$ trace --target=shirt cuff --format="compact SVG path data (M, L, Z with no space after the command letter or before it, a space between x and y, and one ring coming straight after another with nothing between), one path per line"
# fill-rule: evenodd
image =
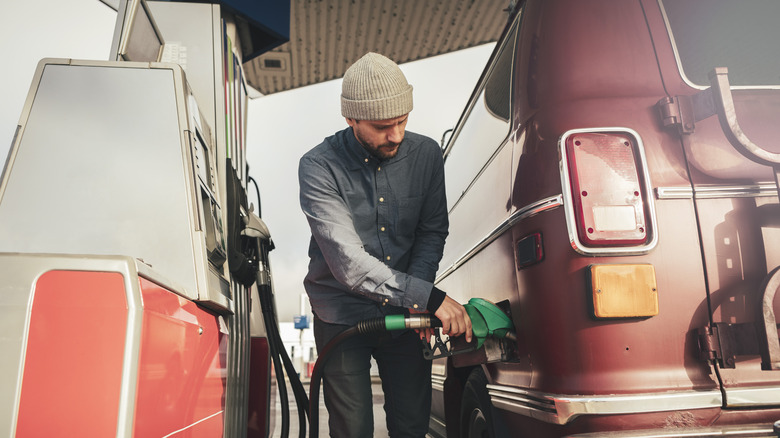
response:
M446 293L434 286L431 291L428 302L426 307L429 312L434 313L436 312L443 302L446 296Z

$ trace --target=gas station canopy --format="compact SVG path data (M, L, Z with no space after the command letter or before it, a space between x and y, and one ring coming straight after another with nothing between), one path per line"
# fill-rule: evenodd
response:
M244 68L248 83L263 94L270 94L340 78L350 65L368 51L378 52L401 64L496 41L509 18L506 10L511 0L290 0L289 41L259 56L249 59L245 57Z
M340 78L351 64L367 52L372 51L382 54L401 64L497 41L508 19L508 11L516 0L247 0L188 0L193 2L218 3L236 12L238 28L243 37L241 49L246 80L251 87L263 94L270 94ZM99 0L116 10L119 0Z

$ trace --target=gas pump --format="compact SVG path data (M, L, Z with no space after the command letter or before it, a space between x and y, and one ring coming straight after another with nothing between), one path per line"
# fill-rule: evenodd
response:
M0 275L3 279L0 348L0 428L9 436L168 436L177 433L217 436L267 436L270 429L271 330L277 322L274 315L253 306L262 299L274 299L264 290L270 278L247 258L240 258L242 240L231 235L234 222L253 217L248 208L231 209L231 197L245 198L249 177L245 154L247 89L241 63L285 40L278 34L264 30L262 20L289 24L289 17L268 15L260 6L248 9L235 2L197 3L133 0L120 0L110 61L45 59L39 63L0 182ZM256 253L258 261L271 250L267 246ZM259 228L246 228L246 233L263 233ZM278 375L283 364L274 362Z

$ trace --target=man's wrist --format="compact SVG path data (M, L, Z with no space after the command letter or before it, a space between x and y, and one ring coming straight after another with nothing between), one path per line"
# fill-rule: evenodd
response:
M428 302L426 308L429 312L434 313L436 312L443 302L446 296L446 293L434 286L431 291Z

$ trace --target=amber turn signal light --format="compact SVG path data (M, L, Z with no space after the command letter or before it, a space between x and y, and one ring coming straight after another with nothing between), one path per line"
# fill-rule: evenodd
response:
M595 264L589 266L589 270L594 314L595 318L615 318L648 317L657 315L659 311L657 286L654 268L651 264Z

